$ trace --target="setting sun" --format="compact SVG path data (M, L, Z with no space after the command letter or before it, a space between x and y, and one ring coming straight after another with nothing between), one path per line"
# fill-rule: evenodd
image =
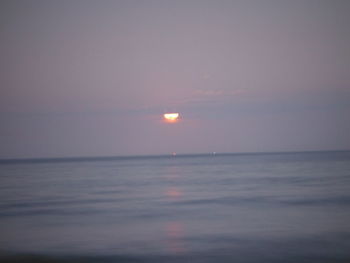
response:
M163 113L164 120L168 122L177 122L179 119L179 113L165 113L164 115Z

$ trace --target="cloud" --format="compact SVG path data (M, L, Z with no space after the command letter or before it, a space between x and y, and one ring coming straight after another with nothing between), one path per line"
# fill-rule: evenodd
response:
M186 98L179 100L176 101L175 104L180 105L203 103L215 103L226 102L238 97L240 97L248 93L248 91L244 89L224 90L226 89L196 89L193 93L186 97Z
M195 95L198 97L208 97L215 98L213 97L219 98L217 97L237 96L242 95L247 93L247 90L243 89L226 90L222 89L198 89L195 91Z

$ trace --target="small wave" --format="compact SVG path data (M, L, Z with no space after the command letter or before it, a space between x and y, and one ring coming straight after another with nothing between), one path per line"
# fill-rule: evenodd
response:
M263 196L249 197L246 198L242 197L238 197L232 196L230 197L226 197L206 199L188 200L180 201L176 204L185 205L208 205L213 204L234 206L239 205L246 205L253 204L251 205L262 204L270 204L293 205L319 205L350 206L350 196L343 196L324 198L309 198L311 197L303 198L287 198L270 196L268 197Z

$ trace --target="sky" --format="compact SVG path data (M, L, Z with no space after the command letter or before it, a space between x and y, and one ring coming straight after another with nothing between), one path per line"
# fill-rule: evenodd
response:
M91 1L87 0L31 1L1 0L0 8L0 158L25 158L91 156L152 155L178 153L303 151L334 150L350 150L350 15L350 1L323 0L293 1L159 0ZM165 123L161 116L167 112L180 112L181 120L175 123Z

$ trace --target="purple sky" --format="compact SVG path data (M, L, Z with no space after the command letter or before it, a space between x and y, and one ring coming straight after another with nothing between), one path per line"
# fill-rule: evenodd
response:
M64 1L10 1L0 2L0 158L128 155L182 153L332 150L350 149L350 1L321 0L297 1L169 1L165 0L153 1ZM183 119L175 124L162 123L161 116L168 111L179 111Z

